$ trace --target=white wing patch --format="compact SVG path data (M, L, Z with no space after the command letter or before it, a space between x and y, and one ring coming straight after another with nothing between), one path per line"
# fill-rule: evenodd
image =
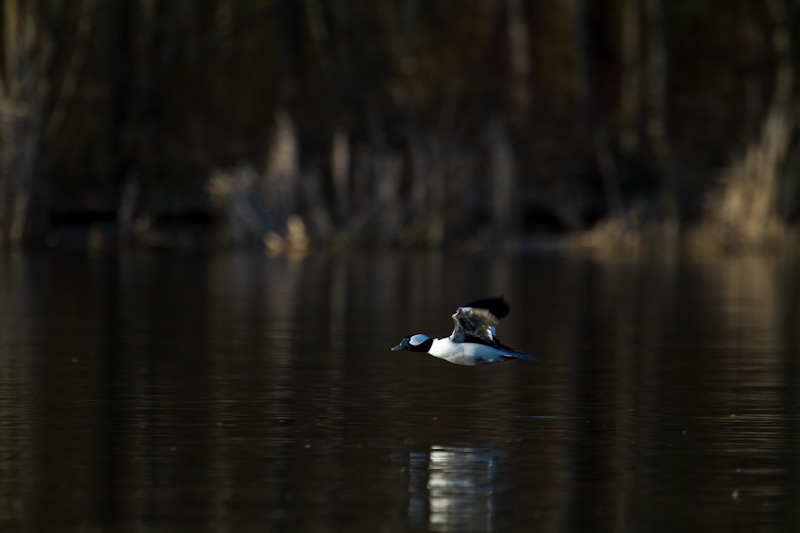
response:
M410 337L409 342L412 346L419 346L429 339L430 338L426 335L422 334L417 334Z

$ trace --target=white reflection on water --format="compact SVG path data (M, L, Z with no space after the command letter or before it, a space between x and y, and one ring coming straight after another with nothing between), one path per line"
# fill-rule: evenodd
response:
M414 527L427 527L439 531L491 531L494 517L494 499L499 453L496 449L483 448L443 446L433 446L427 451L410 453L409 510L409 522Z

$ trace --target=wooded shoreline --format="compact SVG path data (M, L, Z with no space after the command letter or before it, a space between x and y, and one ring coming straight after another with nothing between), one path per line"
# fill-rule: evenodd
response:
M7 0L0 16L0 247L35 245L202 247L264 247L273 251L377 247L485 249L518 249L542 242L601 249L670 252L678 250L796 250L800 241L800 89L798 85L800 2L796 0L743 0L727 3L650 0L583 0L424 2L417 0L254 0L70 2Z

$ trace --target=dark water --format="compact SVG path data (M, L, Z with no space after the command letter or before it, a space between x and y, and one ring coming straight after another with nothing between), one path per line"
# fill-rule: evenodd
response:
M526 256L483 258L437 255L372 254L273 258L260 254L129 253L98 255L43 252L0 255L0 528L4 531L677 531L783 531L800 529L800 269L791 261L748 258L699 261L636 261ZM512 302L512 312L497 331L503 342L538 355L538 363L514 362L473 369L390 348L408 333L449 334L454 307L479 297L502 293Z

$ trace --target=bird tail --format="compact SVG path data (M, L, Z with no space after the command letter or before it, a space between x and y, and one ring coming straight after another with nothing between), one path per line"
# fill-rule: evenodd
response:
M503 356L506 357L510 360L511 359L521 359L529 361L537 361L537 358L531 355L524 352L518 351L509 351L509 353Z

